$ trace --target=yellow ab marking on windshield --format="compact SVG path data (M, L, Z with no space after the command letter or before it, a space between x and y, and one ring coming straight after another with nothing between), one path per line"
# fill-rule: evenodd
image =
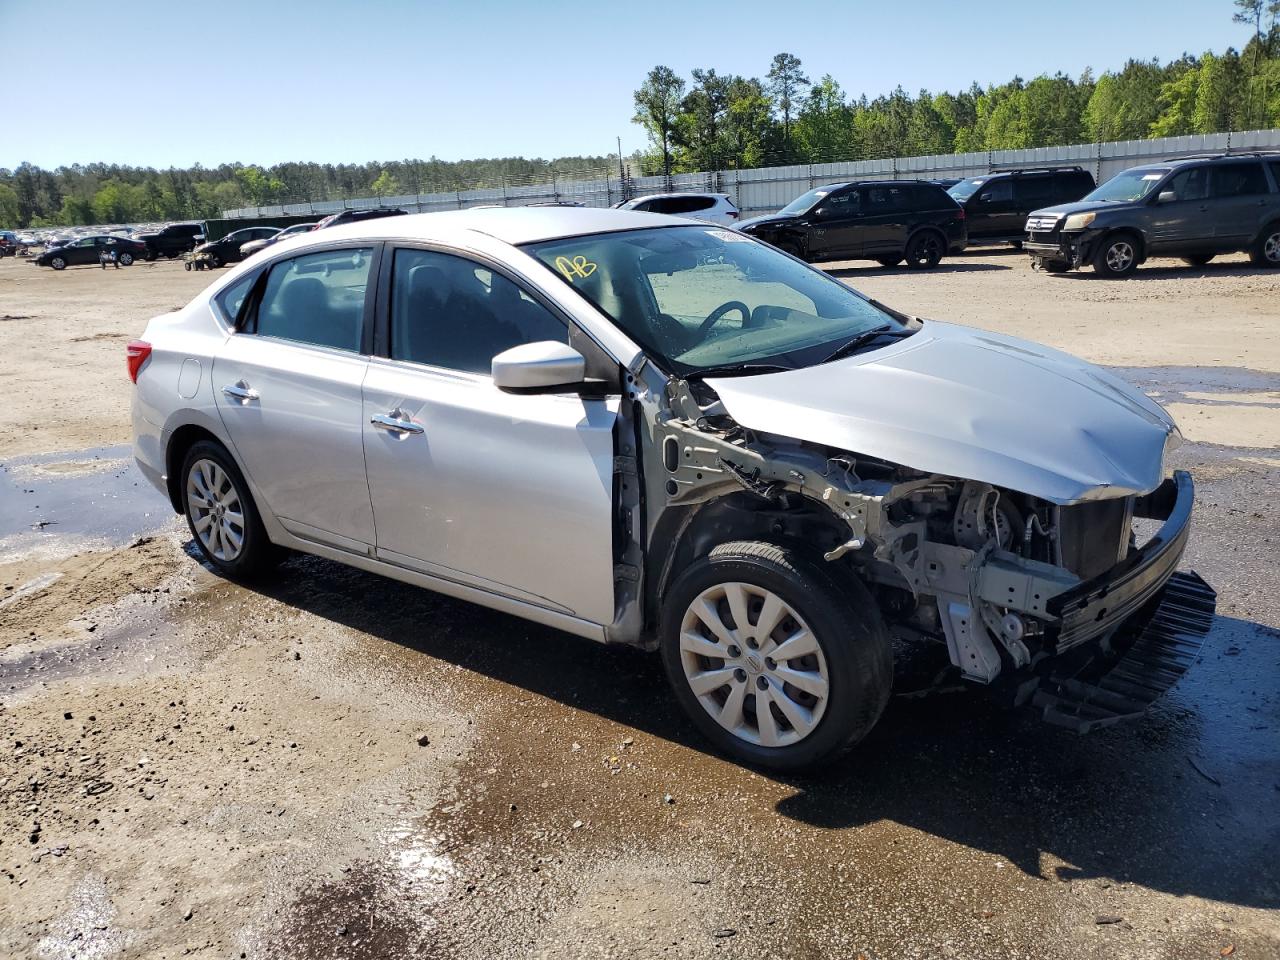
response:
M587 260L583 255L578 255L571 258L559 255L555 260L555 267L571 282L588 277L596 271L597 264Z

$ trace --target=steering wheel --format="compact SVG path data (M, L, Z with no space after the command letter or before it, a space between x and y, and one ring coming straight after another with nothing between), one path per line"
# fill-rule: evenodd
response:
M751 316L751 310L747 305L739 301L728 301L713 310L700 325L694 335L694 339L698 340L705 336L715 324L719 322L726 314L734 310L740 311L744 324L750 322Z

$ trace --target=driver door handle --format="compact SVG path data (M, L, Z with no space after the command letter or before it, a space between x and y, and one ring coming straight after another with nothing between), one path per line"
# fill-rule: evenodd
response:
M388 431L412 435L420 435L424 433L424 426L407 419L402 419L403 414L397 410L388 415L374 415L369 419L372 425Z

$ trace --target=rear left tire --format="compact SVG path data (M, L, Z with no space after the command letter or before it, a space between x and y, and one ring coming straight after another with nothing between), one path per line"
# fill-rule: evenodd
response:
M271 567L278 553L268 538L244 477L232 458L222 445L209 440L202 440L192 445L183 460L181 477L182 503L193 539L205 560L223 574L234 579L253 579Z
M945 242L941 235L931 230L921 230L909 240L905 253L905 258L908 269L932 269L938 265L945 251Z
M120 254L118 258L119 265L127 267L133 265L134 261L133 254L125 252Z
M1280 268L1280 221L1267 226L1250 251L1250 259L1256 265L1274 268Z
M792 547L746 541L722 544L682 572L663 600L661 647L665 668L678 701L700 731L721 751L747 763L777 770L800 770L831 759L852 747L872 729L886 706L892 686L892 649L880 612L867 589L850 575L835 577L832 569Z

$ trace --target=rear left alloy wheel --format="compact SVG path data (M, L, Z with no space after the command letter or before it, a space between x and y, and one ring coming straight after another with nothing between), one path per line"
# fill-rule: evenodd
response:
M270 566L275 557L275 551L267 536L243 476L225 449L218 443L203 440L193 445L183 460L183 506L191 533L201 553L208 562L227 576L245 580L257 575Z
M120 265L127 267L132 265L134 262L133 254L125 252L120 254L118 258Z
M751 764L781 770L799 770L836 756L856 743L875 725L888 699L892 682L892 651L878 608L862 584L849 576L836 581L826 569L790 548L759 542L737 542L720 545L686 569L665 597L661 644L665 668L678 700L698 728L719 750Z

